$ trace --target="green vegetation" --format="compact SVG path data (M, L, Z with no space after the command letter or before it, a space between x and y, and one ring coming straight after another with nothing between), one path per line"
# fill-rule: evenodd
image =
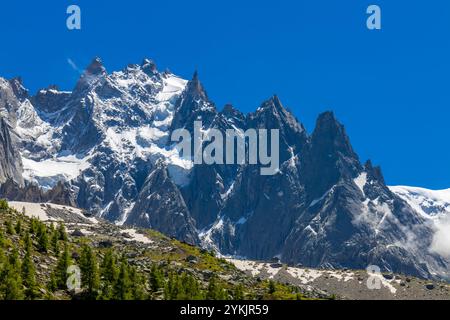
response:
M272 282L259 281L241 276L247 280L243 283L229 282L220 274L239 273L234 266L223 259L216 258L213 253L170 239L155 231L147 230L150 238L164 243L168 250L154 249L144 249L139 254L138 259L130 258L128 248L135 249L132 245L120 250L114 247L104 248L95 245L90 237L75 237L69 236L63 223L57 225L44 223L35 218L28 218L24 214L10 208L5 200L0 200L0 300L72 299L99 300L133 300L162 299L172 300L287 299L305 299L296 288ZM69 267L79 267L79 278L77 283L77 272L68 273ZM145 263L135 263L140 259L144 259Z

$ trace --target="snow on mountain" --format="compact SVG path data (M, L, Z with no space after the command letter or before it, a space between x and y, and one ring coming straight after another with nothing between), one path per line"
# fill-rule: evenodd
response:
M431 217L436 217L450 215L450 189L442 190L431 190L417 187L397 186L393 186L389 188L399 196L406 201L418 212L424 217L428 218Z
M85 170L90 166L88 157L80 159L73 155L63 156L37 161L23 157L24 174L23 175L26 181L37 183L43 190L48 190L52 188L60 181L70 181L76 178Z
M424 217L433 221L435 225L436 230L433 236L433 240L430 249L438 254L447 258L450 258L450 189L442 190L432 190L416 187L398 186L394 186L389 188L405 201L420 214Z
M192 164L179 158L177 152L165 149L174 112L175 102L186 86L187 81L169 73L159 73L155 70L150 74L145 73L150 61L146 59L142 66L130 65L124 70L107 75L101 64L101 60L96 59L87 70L72 93L60 92L56 89L40 90L34 100L39 102L38 106L46 106L39 109L34 107L28 98L21 102L17 111L17 122L16 131L24 143L21 153L24 161L25 179L34 182L47 189L54 187L59 180L72 181L90 166L90 160L103 148L109 149L121 161L131 163L135 158L164 157L169 159L174 174L181 183L185 183L185 177L180 177L184 171L189 170ZM67 135L66 128L76 121L78 101L84 106L91 105L91 120L101 134L101 138L97 145L81 154L75 150L64 150L63 141ZM71 98L50 113L46 100L53 100L57 96L70 94ZM74 123L82 129L85 123Z
M87 217L83 214L82 209L48 203L43 204L37 203L24 202L20 202L12 201L14 202L9 202L9 206L20 212L24 212L27 217L36 218L44 222L57 221L63 221L63 219L58 220L50 218L48 214L47 215L47 210L51 209L58 210L69 211L73 214L91 223L95 224L99 223L98 222L97 218Z

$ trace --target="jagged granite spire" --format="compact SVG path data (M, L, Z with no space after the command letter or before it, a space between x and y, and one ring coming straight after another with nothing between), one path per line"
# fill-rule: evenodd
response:
M321 114L318 118L315 129L312 135L310 144L301 158L301 172L307 188L309 196L313 199L319 198L333 186L342 178L353 179L363 170L357 155L352 148L349 138L346 133L344 126L337 121L333 112L326 112Z
M8 180L12 180L18 184L23 186L23 179L22 174L23 170L21 157L19 153L11 136L11 129L9 125L4 118L0 116L0 184Z
M192 78L188 83L186 90L187 95L189 95L194 99L199 99L208 100L208 97L206 92L202 84L199 79L198 71L195 71Z
M107 73L102 61L99 57L96 57L87 68L85 71L85 74L88 75L98 76L102 75L106 75L106 73Z
M156 163L146 180L138 197L138 201L130 214L126 223L130 225L134 225L142 227L153 228L173 237L183 240L191 244L199 244L198 236L195 230L195 222L191 217L188 209L178 188L170 177L167 166L164 160L160 159Z
M22 78L20 77L16 77L11 79L10 78L9 82L12 88L14 93L18 99L22 102L26 99L29 98L29 91L24 87Z
M280 132L280 161L283 162L292 158L303 150L309 139L304 127L282 104L279 98L275 95L260 105L257 111L248 115L248 125L250 128L271 130L272 129L278 129Z
M154 61L147 58L144 58L143 62L141 64L141 69L150 77L155 75L158 74L157 66L156 65Z
M99 79L100 79L107 75L107 71L103 64L102 60L98 57L93 59L93 60L84 71L79 80L74 91L76 92L84 90L88 88Z
M237 127L242 129L246 128L245 120L245 115L231 104L226 104L221 112L221 115L228 121Z
M214 104L210 101L204 88L199 79L197 70L195 72L191 80L189 81L183 93L176 104L176 113L172 122L171 131L174 130L184 128L192 132L194 123L194 121L202 121L204 127L208 128L211 124L217 114L217 111Z

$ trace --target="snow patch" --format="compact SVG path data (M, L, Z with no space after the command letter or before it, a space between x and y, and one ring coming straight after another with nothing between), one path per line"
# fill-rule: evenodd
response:
M236 268L244 272L250 272L254 278L255 277L258 276L261 272L263 268L264 264L259 264L256 262L251 261L247 260L229 259L226 260L236 266Z
M430 248L430 251L438 254L445 258L450 259L450 189L442 190L431 190L422 188L403 186L391 186L390 190L395 193L404 200L422 217L432 222L434 226L435 230Z
M126 234L131 238L125 238L126 241L130 241L130 242L134 241L146 244L151 244L154 242L151 240L146 236L140 233L139 233L134 229L127 229L122 232Z
M290 267L288 268L287 269L287 273L293 277L301 281L302 284L308 284L314 281L323 275L323 272L316 270L312 269L294 268Z
M364 196L365 196L364 188L367 183L367 174L366 172L362 172L355 180L354 178L354 182L358 187Z
M29 181L36 182L44 189L51 189L60 181L69 181L74 179L90 166L89 157L87 157L80 159L73 155L49 159L38 162L24 157L22 159L24 170L24 178Z
M46 221L50 221L51 220L44 209L44 207L39 203L17 202L9 202L9 206L14 209L20 212L24 212L22 211L25 210L25 215L31 218L36 218L44 222Z

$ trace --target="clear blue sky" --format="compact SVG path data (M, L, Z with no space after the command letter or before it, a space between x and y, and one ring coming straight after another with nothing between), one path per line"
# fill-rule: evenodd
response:
M183 77L190 78L194 70L198 70L210 96L220 108L229 101L246 113L255 109L264 100L276 92L311 132L319 112L333 110L346 127L355 148L363 161L369 158L382 167L388 183L420 186L437 189L450 187L450 2L446 0L425 1L347 0L237 1L137 0L117 1L95 0L53 1L3 1L0 5L0 75L7 78L20 75L32 92L54 83L65 89L72 89L79 75L66 63L69 58L82 68L95 56L101 56L109 71L121 69L129 63L138 63L145 57L153 58L161 69L167 68ZM65 25L66 9L69 4L78 4L82 10L82 31L68 31ZM366 9L372 3L382 7L382 31L369 31L366 27Z

